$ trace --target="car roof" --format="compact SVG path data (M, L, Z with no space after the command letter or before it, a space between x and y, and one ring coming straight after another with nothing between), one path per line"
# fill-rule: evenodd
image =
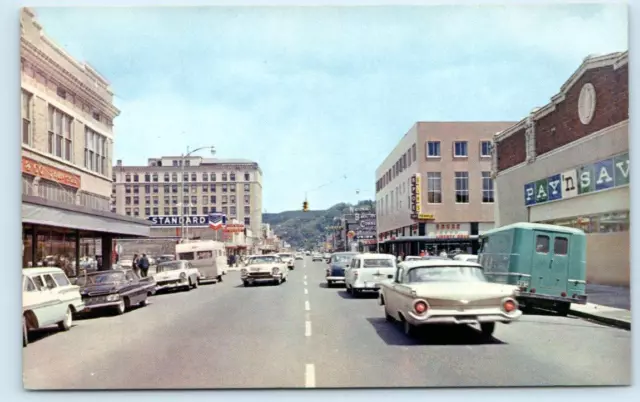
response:
M478 263L459 260L429 259L419 260L405 261L400 264L404 266L409 269L419 267L430 267L447 266L452 267L456 266L463 267L471 267L482 268L482 266Z
M375 253L364 253L358 256L361 258L365 258L363 259L372 258L378 258L378 259L382 257L385 258L393 259L397 258L395 256L391 254Z
M28 268L23 268L22 270L24 275L36 275L50 273L64 273L64 272L61 268L55 267L32 267Z

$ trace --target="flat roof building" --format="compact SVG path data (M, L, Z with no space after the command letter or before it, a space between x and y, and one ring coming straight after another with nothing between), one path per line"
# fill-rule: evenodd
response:
M587 58L568 79L547 105L535 109L518 123L496 135L493 167L496 183L496 221L500 226L518 222L539 222L582 229L587 234L587 281L609 285L629 285L630 273L629 241L630 209L629 178L629 124L628 51ZM553 242L546 252L555 253ZM538 241L546 241L542 235Z
M109 208L114 137L113 120L121 113L113 104L113 94L108 82L94 69L87 64L76 61L45 35L32 10L24 7L20 13L21 83L21 163L22 180L23 266L55 265L65 270L69 276L78 275L77 267L99 255L112 257L112 239L116 237L145 237L149 235L149 224L143 220L112 214ZM102 269L110 266L111 258L103 258Z
M514 124L514 122L417 122L403 137L398 144L376 171L376 203L378 240L382 250L396 254L418 255L422 249L435 252L477 248L477 235L494 227L494 191L491 176L491 145L494 134Z

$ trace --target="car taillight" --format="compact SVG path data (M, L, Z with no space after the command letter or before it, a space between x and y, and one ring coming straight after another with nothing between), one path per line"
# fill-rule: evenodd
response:
M428 309L428 307L426 303L422 301L418 301L414 303L414 311L418 314L424 314Z
M517 309L517 305L515 301L511 299L509 299L503 302L503 309L508 313L509 313L516 310Z
M567 295L567 293L565 292L561 292L561 296L564 297L568 296Z
M530 293L536 293L536 289L535 288L531 288L533 289L530 289Z

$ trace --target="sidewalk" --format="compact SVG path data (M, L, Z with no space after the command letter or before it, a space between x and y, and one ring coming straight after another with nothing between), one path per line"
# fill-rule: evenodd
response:
M606 324L630 330L631 328L631 315L630 288L623 287L592 284L588 284L586 288L588 299L587 305L572 304L570 314Z

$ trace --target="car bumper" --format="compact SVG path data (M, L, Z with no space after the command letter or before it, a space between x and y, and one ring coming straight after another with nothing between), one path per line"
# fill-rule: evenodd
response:
M116 301L103 302L94 304L85 304L84 308L82 310L78 310L78 312L83 313L88 313L95 310L100 310L108 308L113 308L117 306L120 302L120 300Z
M373 282L357 283L353 284L352 287L354 289L364 291L378 291L380 288L379 282L375 282L371 281Z
M155 290L157 291L161 290L170 289L189 286L189 284L188 280L172 280L168 281L161 281L156 283Z
M328 281L339 282L343 282L345 281L345 277L343 276L327 276L326 279Z
M243 281L251 282L268 281L272 281L276 280L281 279L283 278L283 274L269 274L271 275L250 276L252 275L240 276Z
M455 310L430 310L426 316L420 316L410 311L405 317L410 323L417 326L423 325L440 324L455 324L460 325L465 324L477 324L494 322L509 323L517 320L524 314L519 310L508 314L500 309L492 309L471 309L463 312Z
M540 294L521 292L517 294L517 298L521 299L526 301L527 299L534 300L540 300L552 302L565 302L579 304L587 304L587 295L576 295L576 298L563 297L559 296L553 296Z

